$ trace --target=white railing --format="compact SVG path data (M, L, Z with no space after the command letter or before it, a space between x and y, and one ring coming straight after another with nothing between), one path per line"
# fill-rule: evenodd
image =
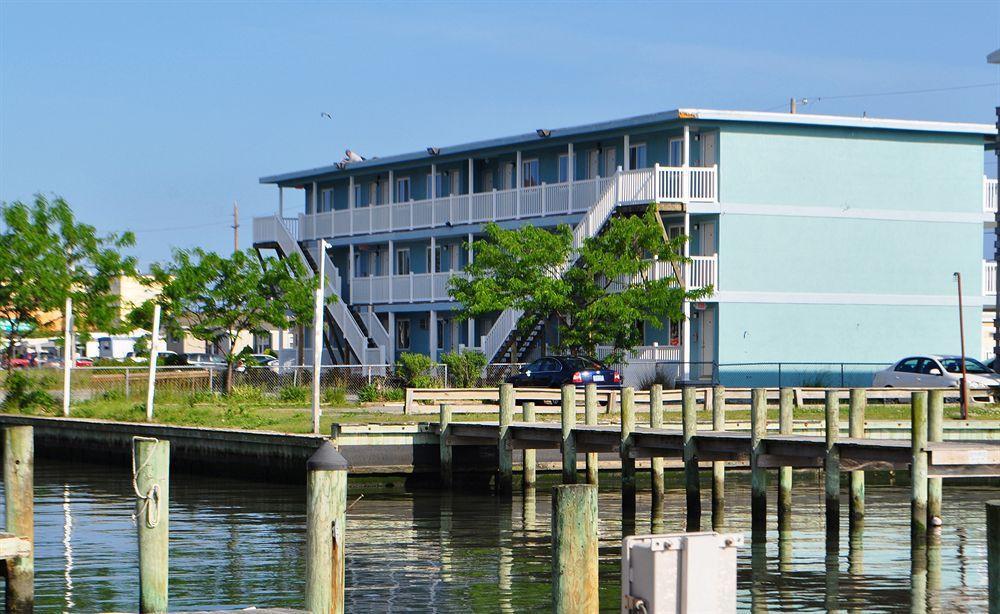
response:
M983 211L987 213L996 213L998 210L998 179L990 179L984 176L983 181Z
M984 296L991 296L996 295L997 290L996 283L997 263L994 261L983 261L983 292Z
M429 228L459 224L518 219L526 219L587 212L604 199L612 198L611 206L659 201L686 201L713 202L717 200L718 167L666 167L657 165L651 168L622 171L607 177L471 194L458 194L435 199L411 201L300 215L297 223L288 225L290 231L299 240L371 234ZM258 221L270 218L254 219L254 242L266 242L266 235L258 235ZM265 232L266 221L259 229Z
M361 311L359 314L363 323L368 331L369 335L378 346L385 348L389 348L390 340L389 333L382 324L377 315L371 311Z
M258 243L280 243L281 235L289 235L294 238L298 236L298 228L299 222L298 218L280 218L275 215L270 216L253 218L253 233L254 241Z
M402 275L357 277L351 281L351 302L356 305L373 304L404 303L436 301L451 301L448 291L449 279L464 274L461 270L444 272Z
M523 314L523 310L508 309L503 311L488 332L482 336L480 346L488 361L493 361L496 357L497 353L505 341L513 331L516 324Z
M685 275L689 289L698 289L712 286L714 290L718 290L718 255L714 254L709 256L690 256L690 262L684 264ZM669 261L649 261L651 266L646 276L651 280L674 278L674 269ZM620 291L627 286L642 283L643 275L638 274L630 277L622 276L609 286L611 292Z
M628 363L639 362L678 362L682 361L682 349L680 345L661 345L655 344L648 346L640 346L634 349L631 353L627 354L625 360ZM597 356L594 357L602 360L611 353L613 348L609 346L599 346L596 348Z

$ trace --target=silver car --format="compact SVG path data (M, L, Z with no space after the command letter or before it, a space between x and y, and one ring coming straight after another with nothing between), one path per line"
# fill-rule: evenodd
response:
M923 355L904 358L885 370L877 372L873 379L873 387L920 388L959 388L962 375L962 357L951 355ZM968 378L969 389L977 390L1000 388L1000 374L994 373L979 361L966 357L965 368Z

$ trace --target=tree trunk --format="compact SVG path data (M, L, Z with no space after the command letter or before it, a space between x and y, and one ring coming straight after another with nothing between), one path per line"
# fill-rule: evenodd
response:
M231 393L233 388L234 360L234 356L229 356L227 362L226 388L226 392L227 396Z

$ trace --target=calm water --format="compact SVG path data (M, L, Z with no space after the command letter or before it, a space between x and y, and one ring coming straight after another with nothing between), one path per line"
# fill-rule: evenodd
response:
M532 501L518 493L506 504L487 494L403 493L397 489L368 493L350 509L348 520L347 593L349 611L519 612L549 609L549 488L539 488ZM926 605L929 611L974 612L986 610L986 582L984 501L998 495L994 488L945 485L945 525L938 540L931 540L927 569L912 577L908 522L908 486L888 484L886 475L870 476L867 498L867 516L862 536L849 539L845 520L839 554L827 556L824 539L822 489L815 473L796 473L794 534L780 540L773 519L766 546L741 549L739 560L740 610L815 611L833 606L865 612L910 610L911 601ZM301 606L304 587L304 486L285 486L175 474L172 480L170 601L172 609L233 608L251 606ZM136 546L129 468L70 464L41 459L36 466L37 596L40 611L135 610L138 587ZM619 593L620 498L613 487L600 494L602 606L607 612L616 609ZM732 474L728 482L727 531L746 532L749 545L749 490L744 476ZM662 530L683 530L683 493L672 475ZM650 498L640 491L636 533L650 531Z

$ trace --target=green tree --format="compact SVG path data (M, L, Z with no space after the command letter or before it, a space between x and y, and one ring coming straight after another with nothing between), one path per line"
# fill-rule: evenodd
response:
M99 236L94 227L77 221L68 203L62 198L49 199L37 194L31 204L18 201L0 204L0 329L5 343L8 366L16 344L39 329L51 327L64 309L67 297L73 299L73 313L76 330L84 332L97 329L117 330L121 324L118 320L118 299L111 291L111 282L119 276L136 276L135 258L122 255L121 250L135 245L132 232Z
M558 328L557 349L574 354L595 355L597 346L610 346L613 350L606 360L611 363L620 362L632 350L643 343L642 322L658 328L666 321L682 321L684 300L698 300L710 294L711 288L688 290L676 281L685 259L681 255L685 237L667 238L655 207L650 206L643 215L613 217L600 235L586 239L576 252L575 265L567 268L566 263L574 254L572 229L564 224L551 231L529 226L508 231L491 222L484 229L486 237L474 245L475 261L465 268L467 278L453 277L449 291L452 298L461 304L460 318L480 316L510 308L524 311L524 315L518 323L517 334L523 334L540 320L554 317ZM654 276L654 259L669 267L672 274Z
M235 356L239 353L238 340L243 333L264 333L269 325L278 328L309 324L312 314L317 278L308 278L303 263L297 258L278 259L274 258L259 259L252 250L234 252L230 258L196 248L191 250L175 250L171 263L153 265L151 283L162 287L156 300L161 304L164 327L173 336L183 336L186 332L203 341L221 342L227 361L226 392L232 391ZM149 311L149 304L141 308L143 313Z

